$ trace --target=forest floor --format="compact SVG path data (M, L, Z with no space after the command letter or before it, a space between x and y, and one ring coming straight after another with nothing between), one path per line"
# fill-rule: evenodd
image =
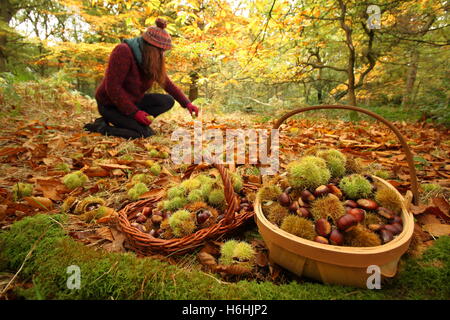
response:
M81 111L75 108L60 109L56 106L46 109L29 107L14 113L4 113L0 120L0 222L1 232L8 232L14 222L42 213L48 215L61 213L61 204L70 196L81 199L93 195L103 198L108 206L118 212L127 202L127 184L133 175L148 172L147 160L160 163L163 168L160 178L160 186L164 185L164 178L180 175L180 167L172 164L170 159L151 158L148 150L169 151L178 142L170 140L172 132L179 128L192 129L195 124L187 112L179 107L156 119L152 125L157 134L147 139L128 140L88 133L81 128L98 116L92 104ZM403 194L411 188L408 166L400 145L394 134L383 125L364 118L358 122L351 123L337 119L323 118L321 113L307 117L297 117L289 120L281 127L280 144L280 154L281 168L301 154L305 149L319 144L335 148L363 159L366 164L377 163L390 173L387 180ZM450 135L448 129L428 123L396 121L394 123L406 139L414 155L417 174L420 184L435 184L441 187L421 188L421 205L413 208L416 220L415 236L419 238L420 244L412 254L418 256L438 238L449 234L450 211L448 203L450 191ZM108 252L122 253L128 250L125 239L113 223L86 223L71 215L70 221L66 226L66 230L71 237L89 247L100 248ZM265 118L261 123L261 115L250 115L245 113L217 114L205 111L201 118L203 129L270 129L276 118ZM81 169L90 179L83 189L68 190L61 181L63 175ZM14 201L12 194L13 186L20 182L31 183L34 187L31 198ZM194 254L180 259L155 257L184 268L201 268ZM285 282L294 277L272 267L257 280ZM242 237L250 241L261 241L253 224ZM10 281L0 281L0 293L4 284ZM13 286L7 289L12 292Z

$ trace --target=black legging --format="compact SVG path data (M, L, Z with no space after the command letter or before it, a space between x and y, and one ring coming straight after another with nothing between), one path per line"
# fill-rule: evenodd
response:
M148 126L138 123L133 117L124 115L114 106L105 106L98 104L98 110L104 119L106 123L110 123L114 126L106 126L105 134L113 136L117 136L125 138L138 138L151 136L153 133L152 129ZM146 94L143 99L135 105L140 109L155 117L170 110L173 106L175 101L172 96L164 94Z

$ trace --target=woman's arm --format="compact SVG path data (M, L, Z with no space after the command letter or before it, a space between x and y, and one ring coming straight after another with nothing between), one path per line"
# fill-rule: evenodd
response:
M133 115L139 110L130 99L127 93L123 88L123 83L130 69L133 57L130 54L130 50L126 44L120 44L114 48L110 56L108 66L105 75L105 88L108 95L114 105L125 115Z
M167 75L166 78L164 86L164 90L168 93L178 102L179 102L182 107L186 109L187 105L191 103L190 101L185 95L180 88L173 83L171 79L170 79Z

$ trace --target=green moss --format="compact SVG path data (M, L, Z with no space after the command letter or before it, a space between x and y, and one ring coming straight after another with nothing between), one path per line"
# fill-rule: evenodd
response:
M356 199L367 198L371 196L373 188L372 185L366 178L359 174L352 174L341 179L341 181L339 185L342 190L346 196L350 199Z
M295 188L302 189L314 189L321 185L327 184L331 176L329 169L327 168L325 160L314 156L305 156L299 160L290 163L287 167L287 178L290 185Z
M450 299L450 236L441 237L418 259L411 258L403 259L397 277L382 284L382 290L372 290L334 285L326 285L304 279L283 284L276 284L265 281L241 281L224 285L215 279L216 275L208 275L194 269L181 268L151 257L139 258L132 253L111 253L86 246L69 238L60 225L65 225L65 215L36 215L14 223L9 230L0 232L0 272L16 273L33 246L34 250L18 275L18 281L35 283L30 289L14 289L17 295L31 299L80 299L91 300L145 299L234 300L278 299L299 300L381 299L386 300L411 299ZM80 290L69 290L66 285L68 277L67 268L71 265L78 265L82 273L82 281Z

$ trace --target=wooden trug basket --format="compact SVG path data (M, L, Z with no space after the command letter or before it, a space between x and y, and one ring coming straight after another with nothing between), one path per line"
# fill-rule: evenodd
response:
M368 266L375 265L380 268L382 278L390 278L395 276L399 260L409 247L414 228L414 217L408 210L409 204L391 184L380 178L372 175L373 180L382 184L396 193L402 201L402 209L401 216L403 220L403 231L390 242L381 246L371 247L348 247L322 244L293 235L281 229L267 220L262 210L260 197L258 196L254 205L255 211L255 219L259 230L269 250L269 259L297 275L314 279L329 284L336 284L367 288L367 281L372 272L368 273ZM284 116L273 126L277 130L281 124L292 115L305 111L316 109L345 109L358 111L371 115L368 110L350 106L332 105L334 106L317 106L298 109ZM413 193L417 200L418 193L416 175L414 165L411 165L410 171ZM405 154L412 159L411 153L405 141L400 135L402 146L408 148ZM389 122L377 115L377 119L385 123ZM388 127L394 127L389 123ZM397 129L396 134L400 134Z
M174 255L184 254L193 250L205 243L206 240L216 239L220 236L233 231L255 215L253 211L247 211L235 212L239 207L239 199L234 191L231 178L226 168L222 164L213 163L212 165L219 171L224 185L225 198L227 205L223 218L215 224L209 227L200 229L192 234L181 238L167 239L156 238L147 233L141 231L130 224L129 217L140 211L145 207L154 207L160 198L152 198L138 201L131 203L118 212L119 228L125 233L129 244L133 250L143 255L159 254ZM188 179L195 170L204 168L205 164L190 166L183 177L183 179Z

